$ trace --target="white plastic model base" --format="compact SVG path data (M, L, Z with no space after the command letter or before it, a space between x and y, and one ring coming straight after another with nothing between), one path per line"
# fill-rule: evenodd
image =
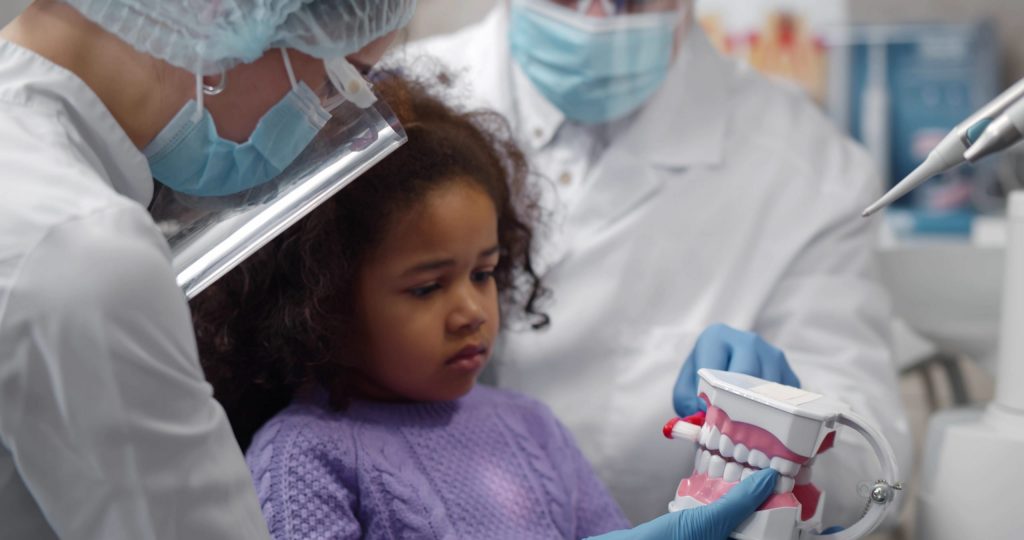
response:
M982 409L961 409L939 412L932 417L924 447L920 487L916 496L918 501L915 534L919 540L1003 539L1021 538L1024 533L1024 521L1021 516L1019 491L1024 484L1024 469L1018 465L1024 453L1024 414L993 403Z
M772 496L731 535L742 540L793 540L816 537L820 531L824 496L810 480L814 457L832 447L838 425L846 425L861 433L870 443L883 467L883 480L878 489L876 504L871 504L862 519L840 532L826 536L837 540L859 538L874 529L884 516L887 505L895 495L890 486L897 484L897 470L892 450L882 436L849 410L845 404L818 394L738 373L700 369L698 395L708 405L701 429L687 423L701 420L671 421L665 427L665 436L693 440L699 444L693 474L681 481L669 510L676 511L711 503L726 493L731 487L757 470L770 467L780 473Z
M800 506L757 511L738 528L730 537L740 540L757 540L768 538L783 540L798 540L800 531L794 524L799 522ZM696 499L688 496L676 498L669 506L670 511L676 511L699 507L705 505ZM820 518L820 507L818 514Z

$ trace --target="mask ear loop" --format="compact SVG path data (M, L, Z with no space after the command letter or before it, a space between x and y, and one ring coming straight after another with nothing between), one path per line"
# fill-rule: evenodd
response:
M280 48L280 50L286 71L290 82L293 89L297 88L298 86L297 80L294 73L290 58L285 48Z
M196 98L195 100L197 104L196 108L193 113L192 118L193 122L197 122L203 117L204 104L203 77L200 65L198 65L195 73L196 89L195 87L196 94ZM201 64L200 60L197 64Z
M330 110L325 107L322 99L318 99L318 96L313 95L312 102L307 99L300 99L309 118L321 128L330 116ZM300 90L299 82L296 77L291 63L289 54L285 48L279 48L288 78L290 82L292 90L300 97L304 95ZM309 91L308 86L305 90Z

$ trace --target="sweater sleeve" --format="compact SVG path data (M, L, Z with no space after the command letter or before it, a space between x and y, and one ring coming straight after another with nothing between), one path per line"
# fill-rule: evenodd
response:
M259 500L272 537L276 540L330 539L335 540L361 538L362 532L357 516L358 500L354 475L349 473L356 458L354 446L317 430L315 422L307 423L302 418L285 416L271 421L257 434L247 454L247 460L254 479Z

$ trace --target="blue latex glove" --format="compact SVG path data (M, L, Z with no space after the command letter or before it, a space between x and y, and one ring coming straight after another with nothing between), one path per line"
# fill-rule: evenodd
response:
M800 381L790 367L783 352L769 344L756 334L738 330L722 324L716 324L709 327L699 336L693 350L682 367L673 392L673 403L677 414L682 418L695 413L699 410L706 410L706 403L697 397L698 379L697 370L707 368L747 374L789 386L800 387Z
M771 469L764 469L753 474L735 486L721 498L709 505L667 514L628 530L617 531L590 538L593 540L724 540L772 494L778 473Z

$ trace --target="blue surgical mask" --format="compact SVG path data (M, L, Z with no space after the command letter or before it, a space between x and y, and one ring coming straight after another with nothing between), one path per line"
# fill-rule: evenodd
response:
M650 98L663 82L671 62L675 28L679 20L679 11L599 17L589 16L551 4L545 0L513 0L510 12L510 52L522 70L543 95L570 119L585 124L599 124L619 119L636 110Z
M269 181L290 165L314 138L330 117L330 113L323 108L317 95L303 82L293 82L293 89L262 117L247 142L241 144L219 137L211 115L194 100L188 102L144 150L154 177L163 184L176 191L195 196L223 196L241 192Z

